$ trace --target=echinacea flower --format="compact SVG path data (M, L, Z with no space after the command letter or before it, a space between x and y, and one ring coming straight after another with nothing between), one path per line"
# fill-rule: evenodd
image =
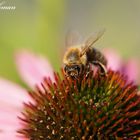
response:
M100 73L93 74L92 70L88 76L81 77L75 81L65 78L63 74L60 79L59 73L53 76L53 70L47 61L40 57L39 58L24 51L17 56L17 63L19 67L19 70L25 82L33 88L37 83L37 87L27 94L25 90L18 86L2 79L0 81L0 109L2 115L0 117L0 139L5 140L9 139L14 140L59 140L80 140L124 139L137 139L140 135L140 98L138 95L138 87L131 83L122 73L109 70L107 76L105 77L100 76Z
M97 73L94 75L92 71L88 76L79 77L79 79L74 81L66 78L63 75L61 80L60 76L57 73L55 76L56 83L52 83L50 79L45 78L42 86L44 89L44 93L39 88L29 93L29 94L35 102L35 104L29 103L24 103L24 109L20 118L23 125L22 129L18 131L23 136L31 140L99 140L110 139L114 140L121 139L137 139L140 135L140 96L137 95L138 91L137 87L131 83L127 83L127 78L123 75L118 72L116 72L109 70L106 77L104 77ZM49 91L45 88L49 86Z

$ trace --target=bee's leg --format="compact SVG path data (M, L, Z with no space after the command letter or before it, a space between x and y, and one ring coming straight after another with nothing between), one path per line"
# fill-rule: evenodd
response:
M90 72L90 64L88 64L87 66L86 64L85 70L86 74L86 78L89 76Z
M97 61L93 61L92 63L97 66L99 67L100 71L102 76L106 76L107 75L107 71L106 66L101 63L102 62Z

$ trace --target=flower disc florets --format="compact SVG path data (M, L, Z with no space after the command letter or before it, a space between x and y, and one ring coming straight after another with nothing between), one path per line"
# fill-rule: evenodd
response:
M93 74L93 71L87 76L81 77L77 80L73 81L62 76L63 81L58 74L55 74L56 83L52 83L50 79L45 79L42 85L44 91L38 88L36 90L29 93L35 102L34 104L31 103L25 104L25 110L23 111L23 115L21 119L24 125L22 129L18 131L24 136L32 140L101 140L108 139L106 140L129 139L137 139L140 135L140 98L137 93L138 91L137 86L133 85L132 83L128 83L125 77L118 72L116 72L109 70L107 76L100 76L100 73Z

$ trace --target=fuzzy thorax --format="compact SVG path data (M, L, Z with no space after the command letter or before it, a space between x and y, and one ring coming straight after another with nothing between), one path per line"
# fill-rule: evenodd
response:
M68 48L67 52L65 54L63 59L63 63L67 65L76 64L81 64L86 65L87 61L87 59L86 54L85 54L81 56L80 57L81 51L81 47L79 46L76 46Z

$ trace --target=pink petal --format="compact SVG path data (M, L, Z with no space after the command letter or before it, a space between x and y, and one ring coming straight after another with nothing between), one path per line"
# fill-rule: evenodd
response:
M122 72L127 75L129 80L131 81L138 82L139 78L140 78L139 75L139 64L137 60L136 59L132 59L130 60L126 63L124 64L122 68Z
M111 68L112 70L116 70L115 71L120 69L122 65L121 59L117 52L115 50L111 49L105 49L103 52L106 58L107 58L108 64L108 68Z
M17 136L17 133L15 132L16 133L12 132L0 132L0 140L28 140L28 139L21 137Z
M31 101L31 99L28 94L27 91L22 88L16 84L13 83L7 80L1 78L0 81L0 109L2 109L2 107L7 108L5 107L9 108L14 107L12 108L17 110L22 107L23 107L23 102Z
M18 139L18 135L21 135L16 132L21 129L22 125L21 126L20 121L14 113L14 111L11 115L11 112L6 112L8 113L3 113L3 117L4 116L6 117L2 119L4 120L0 119L0 129L1 131L0 136L1 138L1 133L5 133L2 135L7 135L11 133L12 135L10 136L17 137ZM6 116L7 114L8 116ZM2 118L1 116L0 118ZM9 120L8 118L9 117ZM13 119L15 120L12 120Z
M52 81L54 81L53 70L53 69L47 59L44 58L40 56L38 56L30 52L24 51L26 50L22 50L16 53L16 62L17 68L22 79L32 88L37 84L39 85L42 81L44 77L50 77Z
M29 96L26 91L17 85L7 80L1 78L0 81L0 140L9 140L7 139L14 140L25 140L25 138L18 137L16 131L21 128L20 119L19 121L18 116L20 116L23 109L23 102L31 101L30 97Z
M18 111L14 111L13 109L13 111L9 111L5 110L5 111L0 110L1 115L0 116L0 129L6 131L11 131L15 130L15 131L19 129L20 127L21 129L21 124L19 123L20 121L18 117L19 116L21 116L21 111L24 111L23 110L22 108L20 111L19 109L19 113Z

